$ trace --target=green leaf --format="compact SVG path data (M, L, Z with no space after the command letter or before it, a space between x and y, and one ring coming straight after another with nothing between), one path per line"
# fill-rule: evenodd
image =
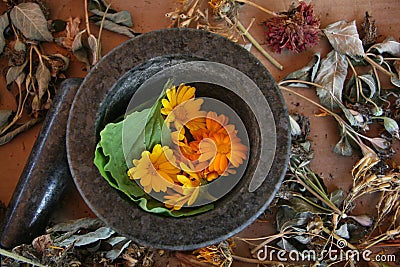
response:
M339 107L337 101L342 101L342 93L345 81L347 74L348 63L345 55L341 54L334 50L332 50L321 62L320 68L315 79L315 83L319 84L323 86L323 88L317 88L316 90L322 104L328 108L333 110Z
M39 5L31 2L26 3L22 3L18 5L13 7L10 13L10 17L12 22L16 28L20 30L27 39L41 41L46 41L50 42L54 39L47 27L47 21Z
M106 19L117 24L118 24L129 27L133 27L133 24L131 15L129 11L124 10L116 13L107 13L106 15ZM104 12L97 9L93 9L89 11L100 17L102 17L104 16Z
M348 55L356 59L358 57L365 57L365 53L363 47L362 42L359 37L355 21L354 19L352 22L347 22L342 20L331 24L326 27L323 31L327 37L333 48L338 52L342 54Z
M211 210L214 206L211 204L197 208L183 208L178 211L171 211L164 206L164 204L146 195L142 189L135 181L131 181L127 173L129 167L127 163L132 164L130 160L140 158L142 151L146 150L145 141L145 134L144 127L137 130L138 126L146 125L151 108L138 112L134 112L128 115L123 121L116 123L110 123L101 131L100 135L101 139L96 148L94 162L100 173L111 186L127 195L131 200L139 205L143 209L149 212L161 214L175 217L188 216L193 215Z
M4 32L5 28L9 25L8 15L9 14L5 13L4 14L0 16L0 54L4 52L3 51L5 46L5 41Z

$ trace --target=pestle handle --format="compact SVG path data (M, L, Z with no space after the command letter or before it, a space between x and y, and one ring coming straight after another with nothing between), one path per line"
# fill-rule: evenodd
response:
M52 105L47 114L38 137L36 140L12 197L3 220L0 225L0 246L6 248L11 248L21 244L31 242L33 238L43 233L53 210L67 186L72 180L67 160L66 149L66 129L70 107L81 82L80 78L72 78L64 81L61 85L57 92Z

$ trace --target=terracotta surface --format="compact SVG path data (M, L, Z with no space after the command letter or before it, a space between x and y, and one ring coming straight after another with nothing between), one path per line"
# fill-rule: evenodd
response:
M330 191L339 188L348 189L351 183L350 169L359 157L357 153L353 156L348 158L335 155L331 150L338 140L338 132L336 124L332 118L314 116L319 113L319 109L294 96L284 93L287 106L290 112L298 112L310 117L312 146L315 151L315 158L312 162L312 169L323 177ZM338 20L357 20L358 26L367 10L375 18L378 29L379 41L390 34L399 41L400 35L400 0L394 0L352 0L338 0L334 2L322 1L313 2L316 12L321 18L321 28ZM7 205L30 152L40 127L40 125L20 135L8 144L0 147L0 200ZM133 17L135 32L146 32L167 27L170 23L163 15L175 9L175 1L171 0L145 1L134 0L130 1L114 0L112 7L117 10L129 10ZM289 73L299 68L309 61L314 53L319 50L323 56L331 49L326 40L322 39L318 46L299 54L285 52L281 54L273 54L283 65L285 70L280 71L274 67L253 48L252 51L268 69L276 80L280 80ZM71 187L54 212L52 220L58 221L92 215L75 188ZM80 17L83 23L83 1L61 1L48 0L52 18L63 19L70 17ZM263 27L261 23L268 15L250 6L244 6L241 11L240 20L246 27L253 16L257 19L250 31L259 42L263 43ZM275 219L266 216L243 231L239 236L258 237L266 235L275 231L271 223ZM103 35L102 45L104 54L128 39L123 36L105 31ZM0 81L0 108L8 108L13 107L13 99L5 90L5 77L1 74ZM279 11L287 9L291 1L260 1L254 1L272 10ZM73 58L67 77L84 77L86 73L85 67ZM311 99L317 100L314 91L310 89L298 90ZM64 49L49 45L45 49L51 49L61 53L68 54ZM360 203L358 210L366 209L371 203ZM161 264L178 261L164 257ZM247 249L238 244L241 255L245 255ZM3 59L0 63L3 73L7 63ZM96 32L97 26L92 26L93 31ZM236 264L234 266L249 266ZM397 145L396 152L400 150Z

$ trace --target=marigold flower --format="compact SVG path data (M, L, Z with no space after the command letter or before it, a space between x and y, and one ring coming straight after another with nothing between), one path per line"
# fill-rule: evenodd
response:
M169 147L165 146L163 148L160 144L156 144L151 153L147 151L142 152L142 157L138 160L133 160L134 167L128 170L128 174L130 178L138 180L143 187L146 193L150 193L152 190L156 192L165 192L167 188L173 186L173 184L176 180L176 176L181 170L175 167L176 159L172 151Z
M220 175L225 174L228 169L230 162L235 168L242 164L246 157L247 148L236 135L232 135L219 133L220 134L214 134L205 139L199 144L200 156L198 160L201 162L212 160L211 161L208 168L210 172L216 172Z
M171 113L174 108L186 101L195 97L195 92L196 88L195 87L187 86L183 83L179 85L178 90L175 85L173 87L166 90L166 95L167 99L162 99L162 103L163 107L160 112L164 115L169 115L169 113Z
M318 44L320 31L319 29L320 25L320 20L314 13L312 5L308 5L303 1L301 1L298 7L291 6L288 12L282 13L275 17L270 18L265 24L267 29L265 35L269 46L276 52L280 53L283 47L292 51L301 52L305 50L308 46L310 47Z

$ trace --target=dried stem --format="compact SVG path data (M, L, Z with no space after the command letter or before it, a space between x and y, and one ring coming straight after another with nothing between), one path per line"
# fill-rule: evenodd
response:
M85 15L86 29L89 36L91 35L89 21L88 6L88 0L84 0L85 10Z
M42 118L35 118L30 120L14 130L0 137L0 146L7 143L13 139L14 137L23 132L29 129L35 125L43 120Z
M267 52L261 47L261 46L238 20L237 21L237 27L242 34L261 52L274 66L281 70L283 70L283 66Z
M11 252L8 251L0 248L0 255L2 255L6 257L11 258L19 262L20 262L33 265L33 266L46 267L46 266L39 263L33 261L25 257L19 255L15 253ZM1 265L1 261L0 263Z
M379 64L377 63L369 57L367 56L366 55L365 60L373 66L374 66L382 72L390 77L395 77L397 76L393 73L387 70Z
M248 0L235 0L235 2L246 4L250 5L251 6L255 7L260 10L270 15L274 16L278 16L278 14L259 5L255 3Z

